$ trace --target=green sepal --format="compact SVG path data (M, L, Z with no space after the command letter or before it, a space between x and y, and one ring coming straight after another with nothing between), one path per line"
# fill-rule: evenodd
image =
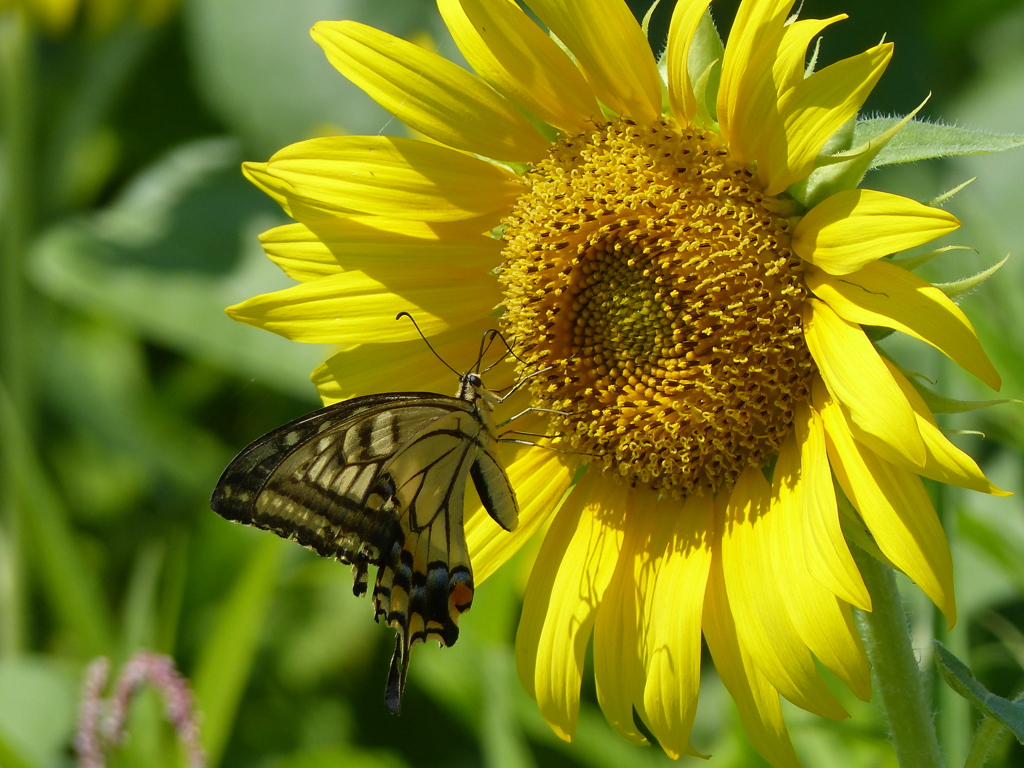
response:
M933 648L937 665L941 675L949 687L969 702L984 715L1000 723L1011 731L1020 743L1024 744L1024 701L1010 701L991 692L981 684L966 665L937 640L933 640Z
M954 300L981 285L1007 262L1009 254L1005 258L993 266L974 275L957 281L942 283L934 283L935 287L945 293L949 298Z
M882 552L873 536L837 481L833 481L839 511L841 528L846 539L854 543L878 561L897 571L900 569Z
M654 13L660 4L661 0L654 0L644 15L641 26L645 38L649 38L649 31L650 23Z
M976 253L976 250L967 246L951 245L923 253L912 256L891 259L892 263L909 271L913 271L940 255L953 250L964 250L971 251Z
M1024 135L995 133L933 123L920 120L912 120L878 152L870 167L875 168L887 165L941 157L997 153L1024 146ZM900 122L897 118L876 118L858 122L854 143L862 144L886 133Z
M717 132L719 131L716 115L716 103L720 80L721 62L724 55L724 45L708 8L703 15L697 26L688 55L687 74L699 72L696 78L692 78L692 85L697 105L696 124ZM662 83L662 108L667 114L670 110L667 87L667 55L668 51L667 46L657 61ZM653 5L648 15L654 11Z
M805 179L790 187L790 194L810 208L837 192L857 187L877 157L901 130L905 128L924 105L923 102L916 110L876 134L864 137L860 129L862 121L852 118L839 129L826 143L818 157L815 170Z
M862 325L862 329L871 341L876 343L886 338L896 331L893 329L882 326Z
M977 180L977 177L972 177L953 188L930 200L926 204L931 207L940 207L953 197L972 183Z
M952 436L970 436L979 437L983 439L986 438L986 433L979 430L959 429L942 429L941 431L943 435Z
M688 56L688 71L693 72L703 72L716 61L721 60L724 56L725 47L715 25L709 9L703 15L697 26L690 48Z
M697 124L716 132L720 131L714 111L715 104L713 99L708 96L716 93L721 72L721 60L716 60L705 69L694 84L694 91L697 109L695 119Z
M815 38L814 46L805 68L804 79L809 78L815 73L822 43L823 37L819 35Z
M716 105L720 82L721 62L724 56L724 44L708 8L701 18L692 39L688 55L687 70L691 73L700 73L693 83L694 92L697 103L696 121L707 128L718 131Z
M962 413L1007 403L1019 403L1023 401L1015 399L1000 399L980 401L959 400L942 396L922 385L917 376L909 375L908 379L924 400L931 412L935 414L942 413Z

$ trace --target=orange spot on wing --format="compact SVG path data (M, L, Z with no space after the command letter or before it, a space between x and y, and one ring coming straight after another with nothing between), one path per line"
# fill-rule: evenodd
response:
M449 607L452 618L457 621L459 615L463 612L469 609L472 603L474 591L470 586L461 583L454 586L449 598Z

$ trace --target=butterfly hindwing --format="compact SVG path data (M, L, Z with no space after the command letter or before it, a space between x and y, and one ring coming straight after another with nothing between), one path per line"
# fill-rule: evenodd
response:
M457 398L427 393L397 393L362 397L329 406L272 431L241 452L225 471L210 503L225 518L278 533L319 553L354 565L354 593L366 592L368 565L378 566L373 595L376 616L397 630L396 645L385 696L388 710L399 711L412 646L431 638L450 646L458 638L458 617L472 605L474 584L463 527L465 489L470 476L487 512L507 531L515 526L518 514L515 495L496 456L497 445L487 392L476 375L465 375Z
M443 645L452 645L458 637L458 617L472 605L474 584L463 528L463 513L465 489L471 469L484 446L482 436L490 437L485 426L469 411L455 411L434 421L406 443L383 469L395 488L395 502L402 515L401 523L405 539L399 552L379 569L374 589L375 611L399 632L389 678L387 702L390 710L398 706L404 686L410 647L430 639L436 639Z

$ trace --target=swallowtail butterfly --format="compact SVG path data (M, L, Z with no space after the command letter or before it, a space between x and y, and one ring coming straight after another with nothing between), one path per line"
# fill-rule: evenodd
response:
M497 435L491 407L500 399L485 387L478 372L462 374L456 397L414 391L357 397L315 411L266 434L244 449L226 468L212 496L211 507L224 518L274 532L318 553L353 565L355 595L367 593L369 565L378 568L372 594L376 617L396 629L397 637L385 692L385 704L391 713L400 711L412 646L431 638L448 647L458 639L458 619L472 604L475 585L463 529L464 492L470 477L485 509L502 528L512 531L519 521L515 493L497 456Z

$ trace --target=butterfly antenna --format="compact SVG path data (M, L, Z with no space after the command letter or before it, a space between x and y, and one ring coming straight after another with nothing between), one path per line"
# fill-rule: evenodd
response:
M525 365L527 365L527 361L524 360L515 353L508 341L500 331L494 330L489 331L491 335L491 342L496 338L501 340L509 354L516 360ZM484 370L483 373L485 373L502 361L504 359L504 355L497 361Z
M486 355L498 332L493 329L486 330L482 337L478 357L474 366L473 370L479 373L485 373L490 370L493 366L489 366L482 372L479 370L483 359Z
M421 338L437 359L457 376L462 375L457 371L440 356L433 347L423 333L415 319L408 311L401 311L396 316L396 321L406 316L413 324Z

